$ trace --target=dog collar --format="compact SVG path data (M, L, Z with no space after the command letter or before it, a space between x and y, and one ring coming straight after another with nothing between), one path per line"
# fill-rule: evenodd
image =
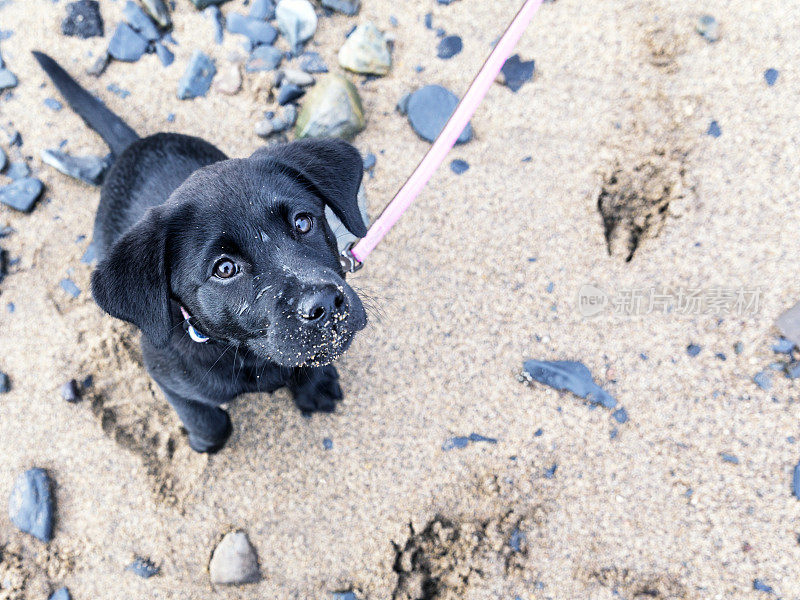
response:
M187 325L187 329L190 337L194 342L200 343L204 343L209 342L210 338L200 333L190 322L191 316L185 308L181 304L180 309L183 317Z

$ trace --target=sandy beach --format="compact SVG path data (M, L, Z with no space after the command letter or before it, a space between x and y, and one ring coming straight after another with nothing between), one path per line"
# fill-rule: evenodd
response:
M43 101L60 97L29 53L36 48L53 56L142 135L169 130L203 137L231 156L246 156L265 143L252 130L264 112L275 108L265 92L268 74L244 74L242 92L178 101L176 88L192 52L199 47L221 66L243 51L239 35L215 44L210 23L188 0L176 0L173 13L176 62L166 69L150 54L131 64L114 61L99 79L85 74L122 18L123 0L101 0L106 35L85 40L60 34L65 0L0 1L1 53L20 85L0 94L0 146L12 161L24 158L47 189L30 215L0 205L0 224L15 231L0 241L13 263L0 286L0 370L8 374L12 390L0 396L0 499L4 507L18 474L32 467L45 468L55 484L56 524L53 540L46 544L16 530L4 508L0 513L0 600L39 600L65 585L75 600L134 598L326 599L350 590L360 599L729 599L800 598L800 500L792 495L792 471L800 459L798 384L769 365L790 359L773 351L776 318L800 299L796 270L800 121L800 2L561 0L544 4L516 50L524 60L536 60L536 77L515 93L498 83L472 121L475 139L457 147L400 223L349 282L369 301L370 323L338 365L346 397L334 414L303 418L286 391L242 397L229 408L236 429L223 452L209 457L191 452L177 417L143 367L136 329L103 314L90 297L91 266L80 261L88 245L100 192L41 163L40 151L60 146L72 154L106 155L104 143L67 108L54 113ZM322 16L310 46L339 74L336 55L352 25L369 21L395 37L392 69L380 79L349 74L363 101L368 126L352 143L378 160L365 182L370 216L377 216L429 147L394 108L402 95L434 82L462 95L520 1L363 0L359 16ZM582 315L578 298L587 284L617 300L636 290L727 292L758 300L743 308L667 310L659 304ZM582 361L629 418L520 376L526 359ZM208 571L211 552L226 532L244 530L258 555L261 582L241 586L212 586ZM463 51L447 61L436 57L437 27L463 38ZM58 393L63 382L93 377L81 403L66 403ZM720 40L710 43L695 31L702 14L714 15L720 26ZM135 557L147 557L161 568L150 580L125 570ZM496 440L445 450L449 439L474 433ZM424 577L438 578L438 591L415 596L413 587ZM222 4L222 13L247 12L242 0ZM66 277L82 290L75 299L59 286ZM470 170L456 176L449 159L466 160ZM762 371L772 383L767 391L752 379ZM771 67L780 73L773 86L763 76ZM9 144L14 130L22 136L21 148ZM714 121L722 135L707 135Z

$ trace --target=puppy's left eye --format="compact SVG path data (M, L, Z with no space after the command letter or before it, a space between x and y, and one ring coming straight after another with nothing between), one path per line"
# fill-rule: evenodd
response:
M227 258L223 258L216 263L213 270L215 276L221 279L227 279L232 277L237 274L238 270L237 264Z
M301 234L306 234L310 232L313 226L313 219L311 215L307 213L301 213L296 216L294 220L294 226L296 231Z

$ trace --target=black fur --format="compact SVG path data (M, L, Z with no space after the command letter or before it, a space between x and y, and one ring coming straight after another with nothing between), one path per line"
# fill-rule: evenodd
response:
M187 428L192 449L211 453L223 447L232 430L230 418L219 406L246 392L271 392L286 385L303 412L332 411L342 394L335 368L329 364L348 348L355 333L366 325L366 315L357 294L345 283L334 236L323 214L327 204L351 232L361 237L367 232L358 210L357 195L363 172L360 153L341 139L308 140L259 150L247 159L230 159L203 139L177 134L160 133L141 139L120 119L82 88L50 58L37 52L35 56L70 105L108 144L117 157L103 186L93 235L101 259L92 277L92 291L97 304L111 315L141 328L144 362ZM215 276L215 266L222 258L233 261L239 269L231 279ZM193 342L187 332L190 325L212 339L204 344ZM297 225L310 215L312 226L306 234ZM181 305L191 314L190 323L183 320Z

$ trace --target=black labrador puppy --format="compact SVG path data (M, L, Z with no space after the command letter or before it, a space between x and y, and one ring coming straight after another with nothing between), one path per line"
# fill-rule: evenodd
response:
M97 304L110 315L136 325L143 333L141 344L146 367L182 420L194 451L213 452L221 449L232 432L231 419L219 406L246 392L271 392L286 385L302 412L331 411L342 397L337 371L330 363L347 350L356 332L366 326L366 312L356 293L345 282L335 237L323 213L327 204L352 234L362 237L367 231L358 208L357 195L364 169L359 152L341 139L308 140L260 149L247 159L230 159L213 145L196 137L163 132L141 139L126 123L80 86L52 58L37 52L34 56L76 113L107 142L115 159L103 186L93 234L100 261L92 276L92 293Z

